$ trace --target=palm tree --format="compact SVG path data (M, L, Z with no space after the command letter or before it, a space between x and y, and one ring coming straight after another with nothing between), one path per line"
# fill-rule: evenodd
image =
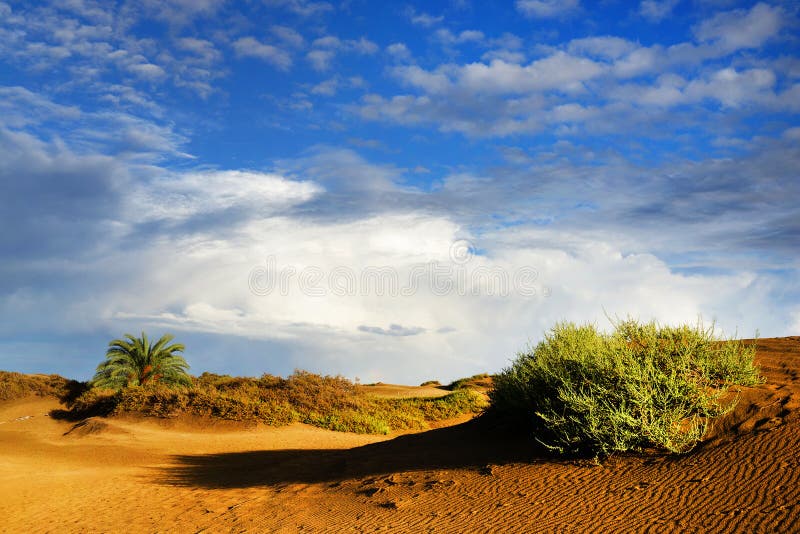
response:
M106 360L99 364L91 384L96 387L119 389L128 386L154 384L158 383L172 385L191 385L191 379L187 372L189 365L181 355L175 354L184 351L184 345L177 343L167 346L174 336L166 334L152 345L143 331L141 337L136 338L130 334L125 334L125 339L116 339L110 342L106 355Z

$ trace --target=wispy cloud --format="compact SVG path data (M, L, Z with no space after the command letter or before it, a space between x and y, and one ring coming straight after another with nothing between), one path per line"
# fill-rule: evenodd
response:
M668 17L680 0L643 0L639 5L639 14L645 18L652 22L659 22Z
M543 18L543 19L560 17L573 14L580 6L580 0L516 0L516 7L519 12L526 16L534 18Z
M406 15L412 24L427 28L434 26L440 23L444 20L444 16L440 15L438 16L434 16L424 12L418 12L412 7L408 7L405 12Z
M261 0L268 5L283 8L297 15L305 17L311 17L320 15L334 10L333 6L330 2L307 0Z
M363 332L385 336L401 337L418 335L424 333L426 329L419 327L407 327L397 324L391 324L388 329L376 326L359 325L358 330Z

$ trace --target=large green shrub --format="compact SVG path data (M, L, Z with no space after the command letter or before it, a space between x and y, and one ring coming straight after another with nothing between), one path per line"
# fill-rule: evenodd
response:
M629 320L617 323L612 334L600 333L593 325L557 324L535 348L519 354L511 366L495 377L494 388L490 393L492 410L531 425L540 443L559 452L602 455L623 451L656 448L677 452L688 451L703 437L712 419L731 409L735 401L720 402L722 395L733 385L754 385L761 381L753 360L755 349L738 341L724 341L714 336L713 327L706 329L701 325L672 327Z

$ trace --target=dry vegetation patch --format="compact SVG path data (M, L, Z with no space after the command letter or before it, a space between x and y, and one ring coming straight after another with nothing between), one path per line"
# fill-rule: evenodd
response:
M159 417L176 417L182 415L204 416L236 421L255 422L276 426L299 422L337 431L376 434L384 434L394 431L427 428L430 423L481 411L486 401L479 395L465 388L437 398L389 398L374 396L349 380L338 376L323 376L302 371L297 371L286 379L266 374L259 378L235 377L205 373L194 379L191 387L137 386L123 388L117 391L94 388L85 392L70 404L70 411L75 417L131 413Z

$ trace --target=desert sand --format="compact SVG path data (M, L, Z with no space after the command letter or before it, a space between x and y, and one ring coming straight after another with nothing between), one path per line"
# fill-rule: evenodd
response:
M716 427L711 438L690 454L681 456L658 454L616 456L602 462L556 459L533 447L530 437L514 435L484 418L454 421L440 428L406 435L368 436L332 432L298 424L283 428L251 427L200 420L162 420L125 418L91 419L77 423L50 418L49 412L60 407L54 399L30 398L0 403L0 530L7 532L294 532L301 531L486 532L679 531L692 532L796 532L800 527L800 380L800 337L759 340L757 358L768 383L741 393L738 408ZM413 395L415 388L383 385L380 394ZM420 394L436 395L436 388L421 388Z

